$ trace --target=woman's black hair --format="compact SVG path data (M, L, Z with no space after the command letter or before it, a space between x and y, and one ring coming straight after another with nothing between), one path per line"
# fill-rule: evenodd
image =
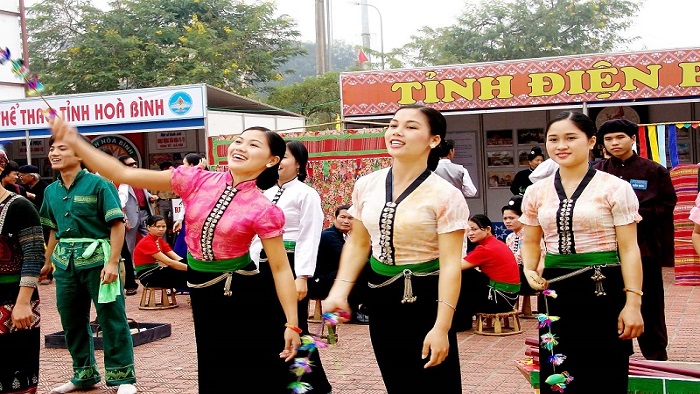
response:
M185 159L189 165L194 166L198 166L202 158L202 156L196 153L189 153L184 157L184 161Z
M283 158L286 151L286 145L284 139L275 132L267 128L260 126L254 126L244 130L243 133L250 130L255 130L264 132L269 146L270 151L272 156L276 156L281 160ZM257 187L264 190L268 189L276 184L279 178L278 168L279 170L279 160L278 163L270 167L268 167L257 177L256 182Z
M296 162L299 164L299 168L297 178L303 182L307 177L307 171L306 167L308 162L308 151L304 144L299 141L295 140L286 141L286 145L290 152L294 157Z
M597 128L594 121L589 117L581 112L573 111L563 111L550 120L547 124L546 129L546 135L549 131L551 125L559 121L568 120L575 124L577 128L586 134L589 139L597 135Z
M145 222L146 226L153 226L159 221L164 221L166 220L164 216L160 215L152 215L148 217Z
M533 161L536 157L540 156L544 161L544 155L541 148L538 146L536 146L532 148L528 154L527 159L528 157L528 161Z
M10 160L3 171L0 174L0 178L4 178L14 171L19 171L19 164L14 161Z
M444 149L442 145L446 137L446 119L439 111L433 108L418 104L412 104L410 105L401 106L396 112L398 112L403 109L417 109L425 115L428 120L431 135L436 135L440 137L440 142L436 147L431 149L427 163L428 167L432 172L436 169L440 158L440 154Z
M491 221L486 215L482 214L476 214L471 216L468 220L474 222L480 229L484 230L488 227L492 229L493 229L493 226Z
M514 212L519 216L522 216L522 196L520 195L516 195L511 198L507 204L507 205L503 206L501 210L502 214L507 210L510 210Z

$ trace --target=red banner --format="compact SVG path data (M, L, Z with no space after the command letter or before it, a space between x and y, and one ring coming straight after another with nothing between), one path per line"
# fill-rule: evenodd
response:
M677 50L640 52L621 54L599 54L446 66L416 69L342 73L340 79L342 94L342 111L344 117L352 116L390 114L400 106L420 102L442 111L516 107L624 100L700 96L700 49Z

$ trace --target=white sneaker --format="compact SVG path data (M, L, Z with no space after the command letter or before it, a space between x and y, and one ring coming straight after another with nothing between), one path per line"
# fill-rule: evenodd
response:
M117 394L136 394L137 390L135 386L131 384L121 384L123 385L119 385L119 387L117 391Z

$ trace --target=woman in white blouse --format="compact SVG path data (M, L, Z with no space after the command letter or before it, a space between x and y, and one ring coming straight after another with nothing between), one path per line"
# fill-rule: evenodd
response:
M307 279L314 275L324 217L318 192L303 182L307 176L306 166L308 161L308 151L300 141L292 140L286 142L286 153L279 166L279 179L277 184L263 193L281 209L285 216L285 221L283 238L289 261L293 269L298 296L298 323L303 335L308 334L308 314ZM311 353L312 369L310 373L304 374L301 381L310 384L312 388L306 393L329 393L331 389L317 351ZM256 237L251 248L251 256L258 262L265 259L260 240ZM307 351L299 351L298 357L306 357ZM283 313L281 307L278 313ZM264 263L261 268L268 266Z

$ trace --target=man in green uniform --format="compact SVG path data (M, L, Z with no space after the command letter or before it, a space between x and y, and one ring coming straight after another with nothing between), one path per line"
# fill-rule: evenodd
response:
M103 332L105 376L107 386L119 386L117 394L136 394L133 345L125 310L125 301L119 275L119 260L124 238L124 227L123 216L116 188L111 182L82 168L81 160L69 146L51 137L48 157L53 169L60 172L59 179L47 187L40 213L42 225L51 229L42 275L49 274L52 262L56 268L54 274L56 282L57 307L65 334L66 344L72 358L74 375L70 381L53 389L50 393L66 393L92 387L101 380L95 357L90 322L90 301L94 303L97 314L97 320Z

